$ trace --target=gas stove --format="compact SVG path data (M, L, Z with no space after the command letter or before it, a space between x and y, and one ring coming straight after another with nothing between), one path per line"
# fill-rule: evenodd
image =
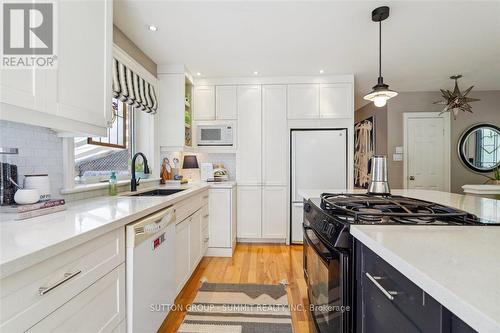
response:
M349 223L362 224L403 224L418 225L422 224L427 225L480 225L487 222L467 212L435 203L417 199L394 195L378 196L366 194L341 194L323 193L319 201L319 207L330 215Z

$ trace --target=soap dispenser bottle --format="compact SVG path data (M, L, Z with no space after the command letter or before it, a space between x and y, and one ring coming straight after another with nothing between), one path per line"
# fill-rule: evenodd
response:
M114 171L112 171L108 183L109 181L108 188L108 193L110 196L114 196L117 195L117 181L116 172Z

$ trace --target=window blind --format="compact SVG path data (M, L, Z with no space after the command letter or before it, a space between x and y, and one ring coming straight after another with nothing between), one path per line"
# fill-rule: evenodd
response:
M113 62L113 96L123 102L134 107L135 108L154 115L157 111L158 103L154 87L136 73L116 59L114 57Z

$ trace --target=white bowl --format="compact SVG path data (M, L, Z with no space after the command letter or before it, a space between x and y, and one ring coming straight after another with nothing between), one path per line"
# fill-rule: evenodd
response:
M39 191L35 189L19 189L15 192L14 199L17 204L31 204L35 203L39 201L40 197Z

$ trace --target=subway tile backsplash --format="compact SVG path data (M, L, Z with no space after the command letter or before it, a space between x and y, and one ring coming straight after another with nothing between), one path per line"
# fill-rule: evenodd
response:
M0 147L19 148L19 155L3 155L2 159L8 163L17 165L18 169L18 182L22 185L25 174L48 174L50 179L51 187L51 193L53 197L60 197L59 190L62 186L63 174L62 138L59 138L55 132L47 128L0 120Z

